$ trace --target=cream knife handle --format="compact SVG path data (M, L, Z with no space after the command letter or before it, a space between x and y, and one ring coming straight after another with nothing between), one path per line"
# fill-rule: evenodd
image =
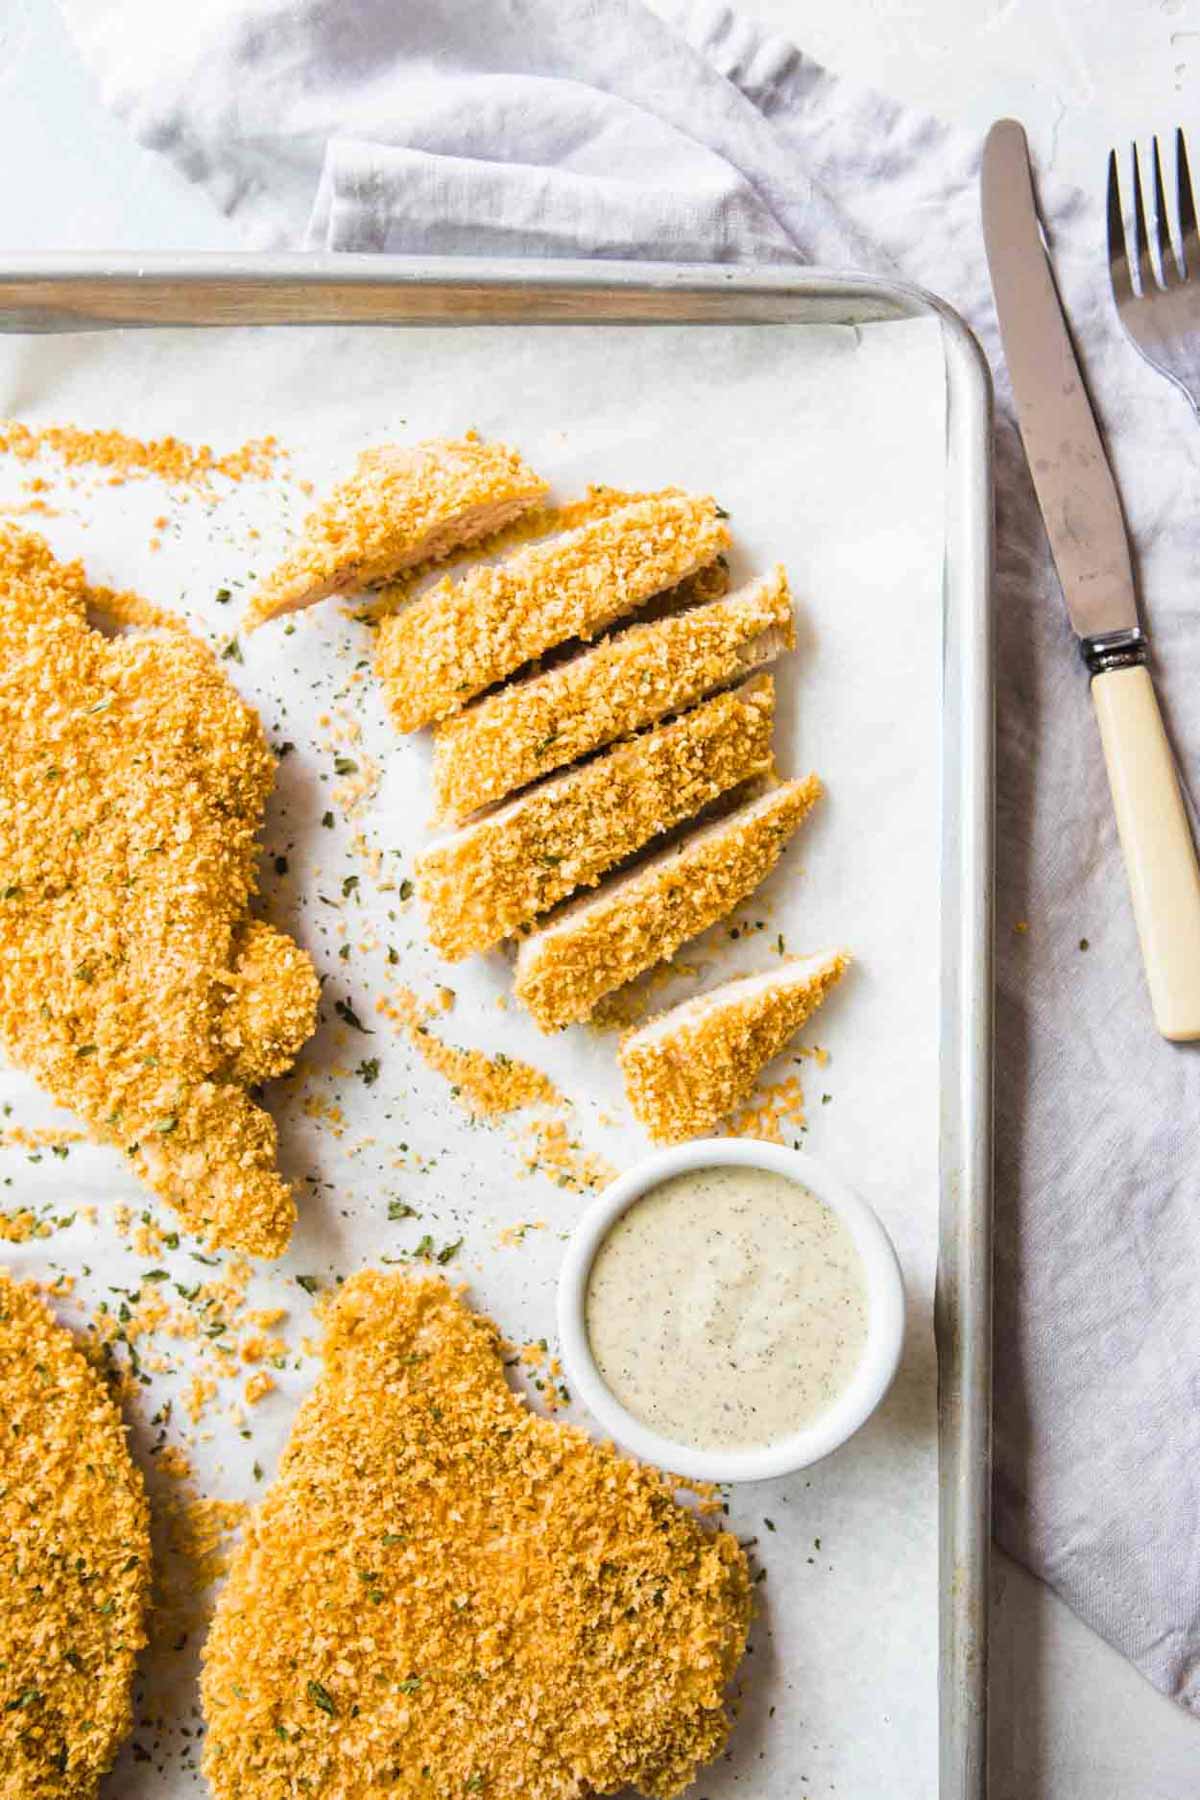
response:
M1145 665L1115 668L1094 676L1092 689L1156 1026L1165 1038L1176 1041L1200 1040L1200 869L1176 770L1149 670Z

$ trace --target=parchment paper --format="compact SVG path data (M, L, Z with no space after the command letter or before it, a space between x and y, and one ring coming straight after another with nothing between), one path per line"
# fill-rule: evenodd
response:
M160 332L0 341L0 402L6 414L208 441L218 452L269 430L294 452L294 473L324 484L367 443L476 428L513 440L564 494L596 481L636 487L676 483L714 492L732 515L738 576L782 558L798 598L800 651L779 665L778 757L785 773L818 768L829 794L763 893L742 911L738 938L719 928L684 957L690 971L652 993L656 1007L714 979L771 963L781 934L790 952L846 944L857 966L800 1041L826 1049L829 1063L789 1058L770 1075L798 1074L808 1099L804 1147L829 1161L878 1208L900 1251L909 1291L909 1334L901 1376L881 1412L850 1446L804 1476L729 1492L729 1526L755 1543L761 1606L729 1756L700 1778L699 1795L928 1797L936 1791L937 1681L936 1377L931 1318L937 1227L938 784L945 391L936 322L868 326ZM314 1302L296 1275L332 1280L366 1263L463 1240L448 1268L516 1344L553 1336L554 1283L563 1239L590 1197L528 1170L531 1117L477 1123L375 1007L401 981L424 997L446 982L456 1001L432 1026L450 1044L506 1051L544 1068L572 1100L568 1136L620 1169L648 1148L622 1100L614 1036L583 1028L543 1039L515 1005L502 1011L510 967L501 953L446 969L425 946L415 901L400 898L429 814L428 740L395 738L368 671L371 631L333 603L245 639L237 615L252 572L265 571L307 503L292 483L215 484L216 500L170 494L155 480L67 489L51 460L25 466L0 458L0 504L24 504L31 473L50 478L52 517L28 519L60 553L84 555L91 576L182 610L201 635L238 645L225 666L286 753L264 835L262 910L305 942L325 976L323 1026L296 1075L268 1090L302 1211L290 1254L253 1277L258 1305L287 1305L290 1354L273 1393L238 1419L216 1405L194 1429L178 1402L195 1348L169 1345L176 1373L150 1371L134 1414L134 1444L157 1501L190 1488L160 1473L161 1443L184 1443L203 1493L250 1499L268 1478L316 1363L301 1351ZM59 1311L69 1321L156 1266L184 1286L212 1276L189 1239L147 1258L113 1228L118 1200L172 1230L175 1216L131 1182L117 1154L75 1143L62 1155L10 1145L0 1151L0 1207L60 1218L94 1200L98 1215L1 1249L12 1268L75 1280ZM171 1800L196 1789L195 1632L147 1662L137 1734L105 1789L125 1800ZM20 1075L3 1073L4 1126L69 1124ZM381 773L351 819L334 753ZM334 1011L341 1000L374 1035L361 1034ZM170 1395L177 1403L166 1429L150 1422ZM388 1219L398 1199L420 1216Z

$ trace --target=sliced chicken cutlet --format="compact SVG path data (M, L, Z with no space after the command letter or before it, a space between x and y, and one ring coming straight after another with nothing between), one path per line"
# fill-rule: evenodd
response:
M131 1699L137 1653L144 1644L151 1575L149 1512L141 1477L131 1459L122 1417L103 1380L68 1331L57 1323L35 1288L0 1271L0 1411L4 1442L0 1502L0 1795L6 1800L90 1800L133 1725Z
M442 723L436 734L433 778L436 804L442 817L456 821L549 773L690 705L795 647L790 593L784 569L779 565L766 576L729 595L649 623L633 625L546 672L506 687Z
M455 550L497 532L539 501L548 488L513 448L469 434L460 440L429 440L412 446L384 445L360 453L354 470L306 519L296 544L253 594L246 613L247 629L335 594L374 585L421 564L439 561Z
M432 842L416 860L415 877L433 947L451 961L499 943L580 887L594 886L605 872L658 836L692 817L722 794L770 769L774 690L770 675L761 675L534 788L448 837Z
M404 733L454 714L476 696L552 648L574 638L587 639L713 561L730 542L713 499L667 490L520 550L497 565L477 567L457 581L445 577L402 610L382 620L374 663L393 722Z
M567 906L545 926L522 941L517 957L514 992L546 1032L588 1018L601 998L675 953L685 943L728 914L766 878L788 842L822 792L818 777L810 776L776 785Z
M573 1800L635 1788L657 1800L673 1800L724 1747L731 1727L724 1694L745 1649L752 1594L745 1556L732 1534L702 1525L659 1473L529 1410L506 1385L500 1332L436 1278L366 1270L347 1280L326 1312L323 1373L297 1416L277 1476L250 1520L219 1598L203 1657L204 1771L216 1800L276 1800L304 1794L367 1800L380 1796L487 1796L489 1800Z
M710 1131L748 1099L762 1070L778 1055L842 977L851 960L845 952L832 950L785 962L766 972L733 980L681 1004L624 1036L619 1053L632 1109L657 1142L675 1142Z

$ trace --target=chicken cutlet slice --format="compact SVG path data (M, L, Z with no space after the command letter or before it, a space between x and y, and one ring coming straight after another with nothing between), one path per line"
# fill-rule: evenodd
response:
M821 794L821 783L815 774L776 785L568 905L558 915L520 943L513 990L545 1032L588 1018L601 998L674 954L682 945L728 914L767 877L787 843Z
M151 1571L149 1512L141 1477L130 1458L122 1418L101 1376L66 1329L57 1323L34 1287L0 1271L0 1410L4 1440L0 1503L0 1794L8 1800L89 1800L132 1727L131 1693L137 1653L144 1644Z
M552 648L574 638L589 639L648 600L714 561L730 540L713 499L667 490L523 549L495 565L476 567L458 581L445 577L403 609L382 620L374 663L393 722L403 733L450 716L476 696Z
M774 690L770 675L762 675L533 788L447 837L434 841L415 859L415 885L425 909L430 941L448 961L491 947L581 887L594 886L603 874L659 835L692 817L722 794L770 769Z
M633 732L694 704L704 695L742 677L795 646L795 634L786 573L781 565L733 594L650 623L633 625L544 673L502 689L442 723L436 732L433 777L436 804L442 817L456 821L539 778Z
M59 1102L80 1114L93 1136L122 1150L132 1168L210 1242L277 1256L287 1243L295 1211L291 1188L275 1168L276 1129L249 1090L290 1066L315 1025L318 986L311 960L297 944L248 913L256 885L257 837L275 766L258 715L238 695L212 651L181 629L108 638L87 624L92 597L79 564L59 564L40 537L0 529L0 921L0 1047Z
M307 607L331 595L376 584L417 565L438 560L505 527L547 493L547 485L511 447L469 434L458 440L429 440L412 446L384 445L360 453L354 471L305 519L298 541L252 596L244 619L247 631L278 615Z
M574 1800L633 1787L658 1800L672 1800L725 1745L730 1727L723 1694L744 1652L752 1593L744 1553L729 1533L702 1525L659 1473L529 1410L505 1383L501 1334L437 1277L365 1270L347 1280L326 1312L322 1375L298 1414L276 1478L251 1517L218 1600L204 1653L201 1693L207 1727L203 1766L215 1800L272 1800L302 1792L368 1800L383 1792L406 1796L485 1794L491 1800Z
M657 1142L673 1142L703 1134L728 1116L751 1095L759 1075L823 1001L849 966L849 956L837 949L787 961L769 971L735 979L679 1005L623 1036L619 1054L632 1110Z

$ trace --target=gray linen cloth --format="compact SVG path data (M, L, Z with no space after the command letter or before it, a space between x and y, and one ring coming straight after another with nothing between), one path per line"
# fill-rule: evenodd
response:
M1200 1053L1159 1041L1152 1027L1094 722L1011 416L977 220L977 143L837 79L725 7L702 3L665 18L633 0L421 0L216 0L164 16L155 0L62 0L108 98L142 141L170 157L260 244L418 253L524 253L677 259L793 261L894 272L937 290L961 310L982 339L997 377L999 777L997 1523L998 1538L1181 1705L1200 1709L1200 1178L1196 1154ZM1110 443L1133 533L1164 700L1189 775L1199 758L1200 436L1184 402L1120 340L1105 288L1098 200L1046 186L1043 196L1056 262Z

